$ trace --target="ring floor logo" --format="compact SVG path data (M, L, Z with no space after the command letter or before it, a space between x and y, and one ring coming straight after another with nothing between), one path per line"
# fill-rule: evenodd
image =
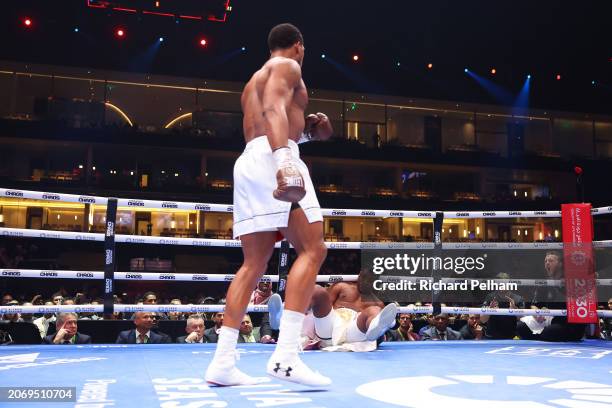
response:
M356 390L358 394L377 401L404 407L420 408L443 407L500 408L550 408L573 407L597 407L612 406L612 385L607 384L573 380L560 380L548 377L518 376L496 376L488 375L459 375L403 377L376 381L360 385ZM398 390L410 390L409 397ZM511 399L506 399L498 396L511 396Z

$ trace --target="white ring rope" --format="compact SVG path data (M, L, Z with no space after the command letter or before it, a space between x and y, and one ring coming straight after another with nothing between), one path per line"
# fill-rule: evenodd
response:
M171 273L130 271L132 272L114 272L114 280L121 280L160 281L196 281L219 282L228 282L234 280L235 274ZM85 279L87 280L104 279L104 271L85 271L51 270L11 269L0 269L0 278L31 278L54 279ZM322 282L331 283L345 281L357 281L358 275L317 275L317 282ZM260 281L275 282L279 281L278 275L263 275Z
M568 312L564 309L510 309L483 307L441 307L442 313L453 314L470 314L516 316L566 316ZM114 304L114 312L140 312L144 311L153 312L182 312L195 313L218 312L224 311L225 305L220 304L216 305L152 305L130 304ZM0 306L0 314L14 314L18 313L25 314L40 314L65 312L84 313L103 313L103 305L60 305L58 306ZM430 314L434 312L432 306L407 306L398 308L398 313L423 314ZM260 312L264 313L268 311L268 305L248 305L247 312ZM612 317L612 310L597 310L598 317Z
M181 238L116 234L114 240L118 243L172 245L206 247L241 247L240 240L234 240L194 238ZM40 230L2 227L0 231L0 236L32 238L62 239L88 241L104 241L104 233L90 233L63 231ZM509 243L488 242L478 243L447 243L442 244L442 249L563 249L563 243L555 242ZM434 244L427 242L328 242L324 244L330 249L434 249ZM597 248L612 247L612 240L593 241L593 247ZM280 243L276 243L276 248L280 247Z
M124 207L162 209L196 210L210 212L224 212L229 213L233 212L233 205L202 203L130 199L119 198L118 205ZM24 190L0 188L0 196L19 199L34 199L61 202L71 202L85 204L107 205L108 198L96 196L43 192ZM369 210L365 209L322 209L323 216L346 217L376 217L399 218L407 217L416 218L435 218L437 211ZM561 217L561 210L547 210L545 211L444 211L444 218L522 218ZM590 211L594 215L612 214L612 206L594 208Z
M129 271L131 272L114 272L114 280L143 281L194 281L217 282L231 282L236 275L230 274L179 273ZM0 269L0 278L28 278L51 279L70 279L99 280L104 278L104 272L100 271L43 270L21 269ZM481 282L510 283L516 283L517 285L539 287L565 287L565 281L561 279L496 279L440 277L440 282L460 282L474 280ZM320 283L357 282L359 275L317 275L316 281ZM382 282L421 281L433 281L431 277L398 276L382 275L378 277ZM260 281L277 283L279 279L278 275L263 275ZM597 286L612 286L612 279L595 279Z

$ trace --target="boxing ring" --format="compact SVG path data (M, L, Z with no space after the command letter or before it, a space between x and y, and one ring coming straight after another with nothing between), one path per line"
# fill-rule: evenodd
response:
M255 386L227 387L209 387L204 381L204 372L214 353L215 344L168 344L126 345L102 344L66 346L18 345L0 348L0 387L75 387L74 399L57 406L100 407L154 407L223 407L227 406L254 407L290 406L303 407L388 406L425 407L449 406L492 407L585 407L600 408L612 406L612 348L609 342L590 340L574 343L550 343L520 340L449 342L383 342L376 351L365 353L306 351L300 356L306 363L331 378L334 384L327 390L315 390L273 379ZM82 312L101 313L146 311L169 312L211 312L224 310L224 305L150 305L112 304L115 282L135 280L195 282L229 282L233 274L187 274L116 271L115 244L145 244L240 248L240 242L233 240L114 235L114 222L117 206L153 209L169 208L210 212L232 212L231 205L121 199L7 189L0 189L0 197L107 205L106 230L105 234L8 228L0 228L0 235L8 237L77 240L104 242L105 271L78 271L7 269L0 270L1 278L16 278L104 280L105 296L104 305L0 306L0 313L33 313ZM266 344L239 344L241 370L253 376L264 376L266 362L274 347ZM470 313L519 316L536 315L565 316L567 311L558 309L544 311L479 307L442 307L440 311L451 314ZM325 209L323 215L338 217L407 217L435 219L437 212ZM435 243L386 242L325 242L328 249L414 249L433 248ZM497 211L493 212L443 212L447 218L560 217L560 211ZM441 243L443 248L561 248L562 243ZM318 275L317 282L355 281L358 275ZM286 277L286 264L281 263L278 275L266 275L263 279L282 284ZM435 306L399 307L399 312L432 313ZM0 406L52 406L56 405L21 401L17 403L0 402ZM521 280L525 284L553 286L558 282L543 280ZM612 214L612 206L592 209L592 215ZM266 305L250 305L249 312L267 312ZM596 241L593 247L612 247L612 241ZM597 285L612 286L611 279L597 279ZM598 310L599 317L612 317L612 311Z

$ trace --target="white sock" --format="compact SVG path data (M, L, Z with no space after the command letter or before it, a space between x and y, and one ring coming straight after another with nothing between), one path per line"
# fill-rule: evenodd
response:
M227 365L230 361L232 366L234 363L234 353L235 353L239 330L226 326L222 326L219 333L217 345L215 353L213 360L213 363L226 363L223 365ZM232 358L228 358L229 355Z
M282 164L289 162L292 162L293 160L292 150L287 146L283 147L281 147L273 151L273 156L277 165L277 167L282 167Z
M301 331L305 315L302 313L284 309L280 323L279 334L275 354L279 353L282 355L297 354Z

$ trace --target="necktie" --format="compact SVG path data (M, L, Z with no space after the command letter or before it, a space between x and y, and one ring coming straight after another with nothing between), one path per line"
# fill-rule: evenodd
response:
M148 337L144 334L140 334L139 337L140 343L143 344L147 343Z

